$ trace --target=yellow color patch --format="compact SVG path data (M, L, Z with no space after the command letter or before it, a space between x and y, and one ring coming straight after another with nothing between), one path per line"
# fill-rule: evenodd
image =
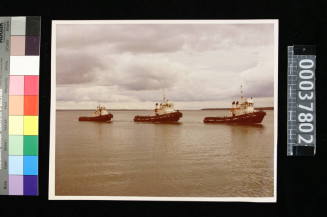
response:
M23 131L24 124L23 120L23 116L9 116L9 135L23 135L24 129Z
M24 116L24 135L38 135L38 116Z

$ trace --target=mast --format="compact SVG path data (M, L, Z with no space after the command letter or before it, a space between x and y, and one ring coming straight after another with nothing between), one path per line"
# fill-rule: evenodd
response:
M243 99L243 85L241 83L240 89L241 95L241 99Z
M99 111L101 117L102 115L102 109L103 109L99 103Z
M163 89L163 102L166 102L165 89Z

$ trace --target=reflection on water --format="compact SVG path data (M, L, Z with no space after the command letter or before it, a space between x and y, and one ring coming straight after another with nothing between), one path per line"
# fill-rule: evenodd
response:
M146 115L151 111L112 111L114 117L112 123L78 122L78 117L89 113L84 111L57 111L56 142L56 195L139 196L211 196L222 197L245 196L272 196L273 192L273 111L268 111L262 125L203 124L202 121L205 116L216 116L223 115L225 111L183 111L183 117L180 124L162 124L136 123L132 121L135 115Z

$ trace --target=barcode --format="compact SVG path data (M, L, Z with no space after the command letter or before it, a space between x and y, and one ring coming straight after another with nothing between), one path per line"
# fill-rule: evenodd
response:
M2 23L0 23L0 43L3 43L4 39L4 24Z

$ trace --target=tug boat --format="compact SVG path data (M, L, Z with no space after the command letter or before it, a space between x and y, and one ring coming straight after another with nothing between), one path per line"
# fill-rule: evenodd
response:
M241 97L240 101L233 101L232 103L232 107L229 111L229 115L224 117L205 117L203 121L205 123L211 123L215 124L224 123L247 124L257 124L261 123L264 118L266 114L266 112L259 110L254 109L254 105L253 98L249 98L243 97L242 85L241 88Z
M183 116L181 112L179 110L175 110L174 108L174 104L170 102L164 97L161 103L157 103L156 102L154 112L155 110L155 115L151 116L140 116L138 115L134 117L134 121L137 122L143 122L162 123L177 123L182 116Z
M79 121L85 121L102 122L110 122L113 117L114 116L110 113L108 111L104 106L97 106L97 108L94 113L94 116L88 117L84 117L86 116L79 117Z

